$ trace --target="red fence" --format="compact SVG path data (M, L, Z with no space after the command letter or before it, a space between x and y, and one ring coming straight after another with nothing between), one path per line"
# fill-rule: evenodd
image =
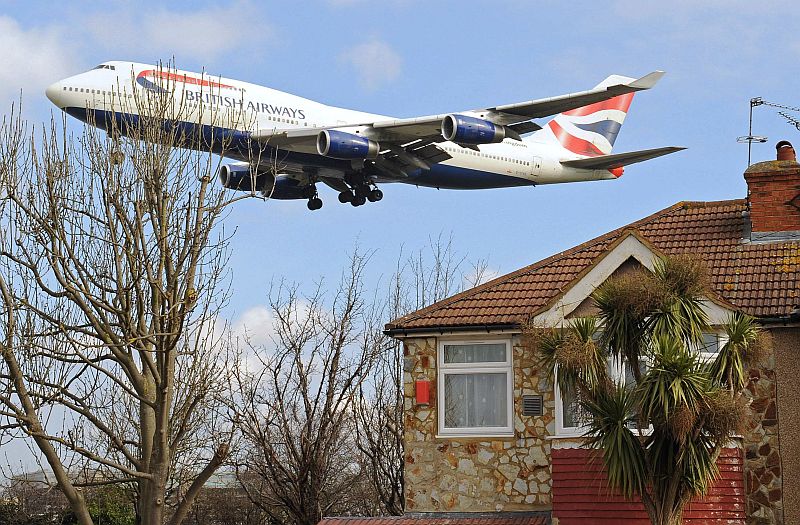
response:
M609 491L601 457L592 460L594 452L586 449L552 449L553 517L559 520L559 525L651 525L642 504L637 501L631 501ZM742 454L740 449L731 448L722 450L719 460L720 477L705 498L691 502L684 513L684 523L688 525L745 525L745 497Z

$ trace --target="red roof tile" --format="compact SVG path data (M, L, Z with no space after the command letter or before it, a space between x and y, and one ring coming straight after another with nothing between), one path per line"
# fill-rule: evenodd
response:
M547 525L551 522L546 514L525 512L504 512L497 513L418 513L401 516L373 517L334 517L324 518L318 525Z
M688 253L700 254L709 265L713 289L720 297L748 314L759 317L782 317L793 313L800 305L800 241L760 243L744 242L746 201L742 199L716 202L681 202L647 217L560 253L424 308L387 324L389 330L427 329L516 325L536 313L567 288L627 231L633 230L657 250L669 255Z

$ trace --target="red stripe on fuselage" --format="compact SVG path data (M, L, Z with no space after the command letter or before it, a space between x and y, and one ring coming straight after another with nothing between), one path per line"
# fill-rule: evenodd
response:
M190 84L205 87L229 88L233 89L234 86L219 83L188 76L184 74L171 73L162 71L152 70L146 70L139 73L138 77L145 76L149 76Z
M618 110L627 113L631 103L634 93L629 93L606 100L564 112L563 115L574 116L584 116L603 110Z
M580 138L574 136L565 131L554 119L548 123L548 125L561 145L566 149L573 153L592 157L601 156L605 154L592 143Z

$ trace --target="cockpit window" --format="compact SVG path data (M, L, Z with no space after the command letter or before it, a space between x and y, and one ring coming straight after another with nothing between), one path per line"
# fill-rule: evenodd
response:
M101 64L97 66L92 69L104 69L115 70L115 66L106 64Z

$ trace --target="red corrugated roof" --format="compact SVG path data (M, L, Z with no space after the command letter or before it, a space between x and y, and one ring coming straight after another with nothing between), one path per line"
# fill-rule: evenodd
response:
M650 524L643 504L637 500L628 500L618 493L610 490L603 462L596 455L597 451L578 448L574 449L552 449L552 470L553 516L558 518L560 525L605 524ZM718 460L719 474L706 496L691 501L685 509L682 523L686 525L744 525L746 521L745 494L742 451L737 448L722 449Z
M440 513L412 514L401 516L375 517L334 517L324 518L318 525L548 525L550 521L547 515L540 513L518 512L504 512L502 513Z
M536 313L561 293L606 250L628 231L633 230L658 251L670 255L689 253L702 255L710 268L712 287L720 297L748 314L761 317L780 317L793 313L800 305L800 242L749 243L743 241L746 225L746 201L742 199L716 202L681 202L638 221L472 289L458 294L387 324L387 329L447 328L517 324Z

